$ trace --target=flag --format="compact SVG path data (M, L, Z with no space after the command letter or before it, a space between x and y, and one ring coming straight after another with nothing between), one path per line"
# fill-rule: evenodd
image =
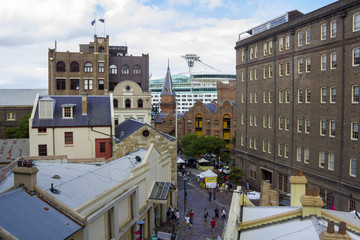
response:
M104 23L105 21L105 19L97 19L101 22Z
M91 25L94 25L96 21L95 22L95 18L91 23Z

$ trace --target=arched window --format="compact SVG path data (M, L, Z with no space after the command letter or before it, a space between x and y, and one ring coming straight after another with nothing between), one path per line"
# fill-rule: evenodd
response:
M110 65L109 70L109 74L117 74L117 67L114 65Z
M86 62L84 66L84 72L93 72L93 67L92 63L88 62Z
M79 72L79 66L78 62L72 62L70 66L70 72Z
M99 47L98 50L99 53L104 53L104 47Z
M138 108L143 108L143 101L144 100L140 99L138 101Z
M129 66L127 65L122 65L121 70L121 74L124 75L129 75Z
M230 147L230 140L231 136L230 129L230 123L231 121L230 116L229 114L225 114L223 117L223 138L225 142L225 147L228 151Z
M131 100L130 99L126 99L125 102L125 108L131 108Z
M118 108L118 101L119 100L115 99L114 98L113 103L114 108Z
M139 65L135 65L133 68L133 75L141 75L141 67Z
M57 63L56 66L56 71L59 72L65 72L65 63L61 61Z
M198 136L202 136L202 115L200 114L196 114L195 119L195 132Z

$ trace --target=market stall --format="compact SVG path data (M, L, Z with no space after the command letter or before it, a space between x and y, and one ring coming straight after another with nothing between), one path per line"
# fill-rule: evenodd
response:
M212 170L208 170L203 172L202 172L198 174L198 176L200 180L200 186L204 187L205 188L209 188L213 189L216 188L217 180L217 174L211 171Z

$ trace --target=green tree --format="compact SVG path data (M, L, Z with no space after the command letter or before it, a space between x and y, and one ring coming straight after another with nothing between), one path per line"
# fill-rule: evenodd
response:
M233 160L230 155L229 153L225 152L220 155L220 160L226 164L227 165L229 165L232 161Z
M242 176L244 176L244 174L242 170L240 168L234 167L231 171L228 177L229 181L235 184L240 184L242 179Z
M196 134L192 133L185 135L181 140L181 147L183 151L183 154L187 156L194 156L195 154L192 147L193 143L199 137Z
M5 138L9 139L12 138L29 138L29 122L30 114L27 114L20 120L17 127L14 127L6 129L5 134Z
M218 137L212 136L203 136L199 137L195 134L194 133L190 133L183 137L181 141L183 152L186 156L193 156L202 155L206 153L218 153L225 147L225 143L224 140Z

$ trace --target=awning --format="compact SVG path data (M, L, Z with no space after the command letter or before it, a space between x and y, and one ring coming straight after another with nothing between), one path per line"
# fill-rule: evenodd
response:
M185 163L185 161L179 157L177 160L177 164L184 163Z
M196 161L199 163L207 163L211 162L207 160L203 158L199 160Z
M176 187L172 184L169 182L155 182L155 183L151 192L149 199L156 203L158 203L165 204L167 201L167 197L170 189L176 189Z

